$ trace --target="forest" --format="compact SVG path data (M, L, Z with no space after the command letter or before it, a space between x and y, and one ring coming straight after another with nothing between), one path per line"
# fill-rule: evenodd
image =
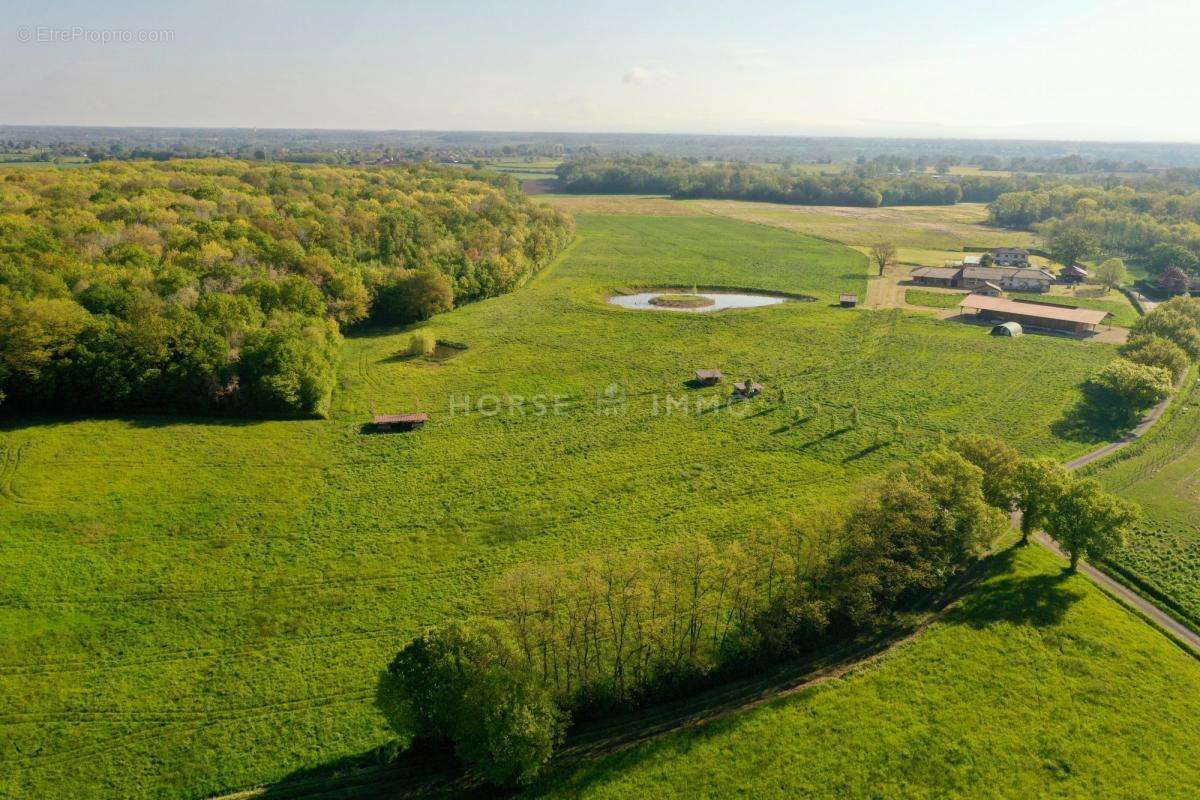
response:
M573 224L565 215L527 200L512 177L421 166L370 170L313 166L257 164L228 160L106 163L75 170L15 170L0 178L0 386L5 410L158 410L281 416L327 414L334 381L334 362L342 331L352 326L408 324L460 304L510 291L549 262L573 236Z
M961 201L988 202L1004 194L1031 186L1029 178L980 176L936 176L887 172L883 164L872 162L844 172L818 173L795 171L786 166L738 163L704 164L695 160L645 156L613 158L587 158L563 163L556 171L563 191L587 194L623 193L646 194L666 194L676 198L730 199L810 205L834 205L868 207L912 205L952 205Z
M1062 184L1003 194L989 205L989 220L992 224L1013 229L1037 229L1050 241L1075 239L1078 259L1098 254L1129 256L1143 260L1157 278L1173 268L1193 277L1200 268L1200 192L1196 174L1188 170L1171 172L1155 180L1104 186Z

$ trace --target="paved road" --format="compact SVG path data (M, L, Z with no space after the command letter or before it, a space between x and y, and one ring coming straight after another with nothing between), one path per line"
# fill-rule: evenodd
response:
M1139 612L1179 642L1200 656L1200 635L1183 624L1142 595L1093 566L1081 561L1078 568L1080 573L1088 577L1105 591ZM1071 470L1075 470L1115 452L1140 438L1156 424L1170 405L1172 398L1168 398L1153 408L1141 423L1122 439L1068 462L1065 466ZM1033 539L1063 559L1068 560L1067 556L1053 539L1043 532L1039 532Z

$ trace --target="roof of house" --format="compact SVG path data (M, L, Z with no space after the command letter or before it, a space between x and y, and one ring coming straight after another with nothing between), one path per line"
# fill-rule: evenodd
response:
M910 272L910 276L914 278L929 278L951 280L955 278L961 270L955 267L921 267Z
M719 370L699 369L695 371L696 377L701 380L718 379L722 378L722 374Z
M1086 278L1089 274L1088 270L1078 265L1069 265L1060 269L1060 274L1069 274L1078 275Z
M1028 255L1029 251L1023 248L1005 247L998 247L990 250L991 253L996 254L1006 253L1013 254Z
M1002 287L995 283L990 281L986 281L984 285L988 288L997 292L1002 291Z
M1012 314L1041 319L1088 324L1098 324L1110 315L1108 311L1081 308L1030 301L1013 300L976 294L971 294L959 303L961 308Z
M423 412L416 412L414 413L408 413L385 415L373 415L373 424L379 424L412 423L423 423L428 421L428 414Z
M857 302L859 297L855 294L848 294L844 293L840 295L839 300L842 302Z
M979 266L982 262L982 255L967 255L963 257L962 262L964 266Z
M1018 278L1034 280L1053 280L1053 274L1043 269L1019 267L967 267L962 271L965 278L985 281Z

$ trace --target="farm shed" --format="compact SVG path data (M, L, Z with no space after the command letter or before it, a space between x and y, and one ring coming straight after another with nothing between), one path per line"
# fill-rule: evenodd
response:
M1089 272L1083 267L1076 265L1070 265L1062 268L1059 272L1059 282L1075 284L1088 280Z
M1010 321L999 324L992 328L991 335L996 336L1004 336L1015 337L1023 334L1023 328L1019 323Z
M961 273L961 269L956 267L922 267L911 271L910 278L915 284L947 288L954 287Z
M857 306L858 302L858 296L854 294L840 294L839 301L840 305L845 308L852 308Z
M722 373L718 370L702 369L695 370L695 378L698 383L705 386L715 385L721 381L723 377Z
M1018 323L1023 327L1067 332L1079 335L1091 333L1109 316L1109 312L1033 301L996 298L978 294L972 294L960 302L960 308L966 311L975 311L978 319Z
M419 429L428 421L428 414L421 412L409 413L386 415L374 415L372 421L376 430L381 432L404 431Z

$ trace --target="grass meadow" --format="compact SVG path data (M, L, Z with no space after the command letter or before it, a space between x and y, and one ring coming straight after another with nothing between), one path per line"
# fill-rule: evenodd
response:
M1200 787L1200 662L1080 576L1067 577L1049 552L1033 546L1006 552L988 580L918 638L846 676L798 692L789 698L671 735L556 773L529 796L540 798L857 798L884 799L996 798L1195 797Z
M1025 452L1067 458L1089 449L1089 443L1060 437L1054 424L1078 401L1081 381L1113 356L1113 348L1040 336L999 343L980 329L896 311L843 310L834 305L838 292L865 292L868 260L853 249L779 228L714 216L585 215L578 217L579 237L557 264L518 291L437 317L423 329L468 348L435 360L404 356L411 330L375 331L348 337L330 420L252 421L151 416L8 421L0 433L0 708L0 797L197 797L266 783L375 748L390 737L372 701L377 673L411 634L425 624L480 608L495 577L520 562L571 558L594 550L660 545L696 531L727 539L771 518L841 501L862 480L960 430L1001 434ZM673 284L738 286L811 295L816 300L708 315L622 310L605 301L623 287ZM1005 639L961 625L920 646L940 671L963 661L949 636L982 636L973 674L995 679L1002 659L1024 660L1022 628ZM996 680L991 692L1041 698L1023 707L1058 715L1087 741L1093 722L1056 694L1042 698L1037 681L1023 678L1011 688ZM726 388L692 389L686 382L700 366L765 383L764 397L726 407ZM1076 641L1064 630L1062 662L1084 672L1124 654L1121 638ZM371 412L427 410L431 422L420 434L378 435L363 431ZM821 725L849 746L862 720L888 721L866 710ZM995 709L988 694L958 696L957 726ZM909 733L966 760L975 752L926 726ZM1048 741L1042 769L1064 769ZM907 715L925 713L909 687ZM1180 677L1173 698L1193 690Z
M969 295L965 292L939 292L917 289L906 289L905 294L905 303L910 305L941 309L947 309L956 308L963 299Z

